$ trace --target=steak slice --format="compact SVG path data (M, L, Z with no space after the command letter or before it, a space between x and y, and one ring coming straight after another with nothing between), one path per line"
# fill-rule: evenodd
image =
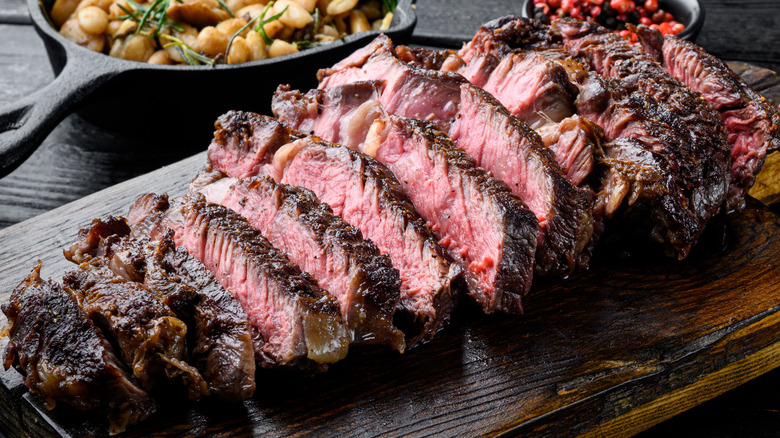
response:
M400 277L387 255L381 255L374 242L364 240L360 231L332 213L331 208L320 202L312 192L304 188L275 183L269 176L243 179L230 178L220 171L203 172L192 185L210 201L227 207L241 215L277 248L286 253L291 261L313 276L322 288L326 289L339 300L341 313L347 325L353 343L362 344L384 343L403 353L405 343L403 333L393 325L393 315L399 299Z
M367 153L389 168L396 176L421 215L429 224L452 256L467 272L471 294L485 311L522 312L521 299L531 285L538 222L522 201L501 181L491 177L460 149L456 148L435 125L395 116L364 118L360 109L379 104L369 82L334 87L326 91L312 90L303 101L300 92L290 92L287 87L280 87L275 96L273 107L282 122L288 122L288 114L293 124L313 126L315 135ZM355 114L349 121L350 125L361 122L371 128L361 128L346 132L328 124L332 113ZM307 103L308 99L322 105L321 111L305 111L320 105ZM329 96L354 96L348 101ZM361 139L353 132L369 132ZM355 100L356 96L365 96L365 102ZM372 111L378 117L384 111Z
M400 45L396 50L402 60L424 68L438 65L440 70L459 73L472 83L490 93L503 104L511 114L530 126L541 136L543 143L553 151L556 160L568 179L576 186L580 186L594 169L594 147L599 147L601 134L598 128L574 114L574 103L578 90L571 81L566 69L560 64L533 52L510 54L501 59L489 53L476 53L467 64L453 51L438 51L419 49L408 49ZM429 60L434 57L433 53L440 53L438 57L448 56L441 64L432 64Z
M153 237L167 229L173 230L175 242L204 264L224 287L236 297L246 311L252 328L256 359L261 367L294 366L322 368L345 357L349 343L348 335L338 308L338 302L325 291L319 288L314 280L289 261L286 255L276 249L253 227L237 214L224 207L206 202L202 195L190 194L178 200L164 212L157 210L142 212L137 209L163 204L149 201L149 195L143 197L132 207L130 216L142 224L157 221L157 225L150 227ZM137 224L131 221L131 228Z
M670 74L637 46L633 45L617 34L597 24L570 20L558 20L554 26L562 33L565 48L573 55L582 56L588 60L592 68L602 75L622 80L629 91L639 91L655 98L658 105L668 110L664 122L673 129L678 130L683 141L668 152L680 155L679 164L686 190L695 201L694 209L703 226L723 205L730 181L731 155L727 137L720 117L700 94L695 92Z
M539 223L536 265L536 272L542 274L567 275L578 265L586 265L590 254L585 250L593 235L593 195L584 190L580 190L567 181L550 150L543 145L538 135L514 117L488 93L456 74L416 68L398 59L391 42L386 36L380 36L368 46L357 51L331 68L318 72L321 90L358 81L373 80L382 81L384 85L379 99L387 113L406 117L429 120L435 123L460 147L477 160L478 165L505 182L528 206L536 215Z
M482 306L485 311L522 312L521 298L531 287L538 224L534 215L504 182L492 177L461 149L456 148L448 138L432 123L394 116L389 116L375 120L362 150L389 167L400 180L423 218L428 221L452 255L473 277L471 294Z
M756 176L760 171L767 153L780 149L780 115L775 107L762 96L757 93L719 59L709 54L696 44L671 36L664 38L649 28L637 31L647 52L656 56L655 60L663 63L669 73L705 97L709 104L719 113L728 136L728 140L731 150L731 179L725 205L727 211L743 209L745 204L744 197L755 181Z
M153 414L157 407L153 399L135 382L119 359L108 341L71 296L56 283L43 281L40 277L40 261L28 277L11 293L10 300L2 305L2 310L9 320L9 342L5 352L5 370L12 365L24 375L24 382L31 392L42 397L47 408L53 408L58 401L83 411L95 410L106 412L110 423L110 432L114 434L124 431L126 427L141 421Z
M187 326L174 314L172 310L139 283L127 281L117 276L105 264L103 258L92 258L79 265L79 269L66 273L63 278L63 287L72 294L89 318L116 341L123 359L130 367L135 378L146 391L158 389L168 380L181 380L188 389L190 399L198 399L208 394L208 387L198 371L184 360L187 354L186 343Z
M151 240L146 237L129 237L131 231L125 219L109 217L94 220L90 226L81 230L75 242L66 253L67 259L82 263L87 257L102 257L108 260L107 265L115 274L127 280L140 282L165 302L188 327L187 339L189 350L189 362L195 366L207 382L210 396L229 401L243 400L251 397L255 388L255 367L254 352L247 315L237 300L221 286L203 264L188 254L184 248L175 248L172 232L167 232L157 240ZM163 204L167 206L167 200L159 199Z
M337 160L335 167L326 162L324 167L315 171L309 179L297 181L296 185L312 190L320 200L331 207L335 214L360 230L364 237L372 240L382 252L389 255L392 265L399 271L401 280L400 298L393 322L407 334L407 347L429 340L448 322L458 294L463 287L461 272L419 215L392 173L376 161L359 154L348 157L352 160L347 173L340 173L341 167ZM218 129L225 130L215 137L212 148L222 148L224 154L240 154L244 146L222 140L234 137L228 130L232 125L249 133L243 138L250 142L256 142L268 137L261 133L251 133L255 129L266 129L272 123L263 120L269 117L251 113L230 112L224 118L234 117L242 123L222 123ZM273 155L263 154L267 164L258 170L266 170L278 180L283 177L272 167ZM253 150L266 150L268 145L255 145ZM230 169L220 169L219 163L211 163L216 169L228 171L230 177ZM289 136L301 136L291 131Z

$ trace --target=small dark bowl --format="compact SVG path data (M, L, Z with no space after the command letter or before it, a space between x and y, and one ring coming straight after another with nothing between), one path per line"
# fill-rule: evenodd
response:
M660 0L659 3L660 8L673 14L678 21L687 27L677 36L683 39L690 41L695 42L702 28L705 18L705 11L699 0ZM534 14L534 7L533 0L523 0L522 16L528 18L533 18Z

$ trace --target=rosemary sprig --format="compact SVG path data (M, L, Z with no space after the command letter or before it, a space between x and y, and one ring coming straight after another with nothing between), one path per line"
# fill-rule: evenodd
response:
M148 36L157 37L162 30L166 27L172 28L180 32L184 32L184 28L178 23L167 18L167 11L171 0L154 0L152 4L147 7L138 3L133 0L126 0L132 10L126 8L119 3L116 4L129 16L125 19L130 19L139 23L135 34L140 34L146 24L150 24L154 25L153 31ZM182 2L180 0L175 1Z
M312 48L317 47L324 44L321 42L313 41L309 41L308 40L304 41L299 41L295 42L296 45L298 49L303 50Z
M224 1L225 0L217 0L217 1L229 14L232 18L235 18L235 14L234 13Z
M387 13L393 13L397 5L397 0L382 0L382 3L386 12Z
M162 46L165 48L176 46L185 61L190 65L199 65L206 64L212 66L216 63L216 60L200 54L195 51L180 39L168 34L161 34L160 37L172 41Z
M261 21L255 26L254 31L259 33L267 46L273 43L273 39L269 37L263 29L265 25L279 19L287 10L290 6L286 6L282 11L275 15L267 19L264 19L265 15L275 3L274 1L271 1L264 9L260 15Z

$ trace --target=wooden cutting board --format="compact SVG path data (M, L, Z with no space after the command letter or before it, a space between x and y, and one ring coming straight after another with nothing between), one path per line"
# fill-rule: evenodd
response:
M343 437L361 435L418 436L435 434L449 436L520 434L547 436L571 434L620 436L634 434L779 366L780 364L780 217L752 197L742 213L714 220L691 256L682 263L652 255L621 257L609 248L598 251L589 271L579 273L566 280L535 285L526 302L525 316L484 315L469 305L458 310L451 325L432 342L401 355L381 350L355 350L325 373L311 377L288 371L259 371L257 392L252 400L233 405L171 401L159 415L127 431L123 436L233 436L243 434L270 436L306 435ZM43 276L55 278L71 266L62 256L62 249L89 220L107 213L123 214L138 195L153 191L179 195L205 162L204 153L110 188L4 230L0 232L0 302L7 300L11 290L27 275L37 259L43 260ZM105 434L105 420L61 406L49 412L25 388L17 371L0 371L0 428L13 434L79 436ZM758 195L767 201L780 191L773 182L779 174L772 161L763 173ZM740 71L756 85L759 69Z

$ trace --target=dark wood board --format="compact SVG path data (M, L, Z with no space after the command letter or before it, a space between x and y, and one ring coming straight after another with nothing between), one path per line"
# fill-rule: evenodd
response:
M691 257L680 263L653 256L620 258L608 249L598 253L591 270L554 284L536 285L527 302L526 316L485 316L467 305L436 341L401 356L383 351L355 351L325 374L311 377L289 372L259 372L260 390L252 400L236 406L181 403L127 432L126 436L225 435L244 433L274 436L299 435L445 435L524 434L548 436L572 433L592 435L633 434L780 366L780 244L775 238L780 230L780 217L753 199L745 212L713 222ZM203 153L112 187L0 231L0 302L40 257L44 264L44 276L58 277L69 265L60 254L62 249L91 218L107 213L122 214L135 197L149 191L182 194L188 181L206 163ZM25 389L17 372L0 371L0 422L9 433L56 434L66 436L101 434L105 429L103 420L60 407L48 413Z
M459 312L454 323L429 344L401 355L380 351L355 351L325 374L309 377L291 372L259 372L259 390L252 400L236 406L178 403L163 414L128 431L126 436L223 435L250 433L266 436L309 435L321 436L458 434L463 436L516 432L547 436L570 432L633 433L780 365L780 243L775 238L780 232L780 217L752 198L747 211L715 222L689 259L680 262L652 256L622 259L607 250L598 255L591 270L553 284L535 287L527 302L526 316L486 316L467 306ZM9 292L40 257L44 264L44 276L56 277L69 266L60 251L91 218L107 213L122 213L137 195L150 191L180 193L205 160L202 154L89 196L0 232L0 301L6 300ZM45 413L37 399L25 392L15 370L0 373L4 388L0 402L4 412L17 412L3 416L8 429L76 436L103 432L103 421L60 408Z

